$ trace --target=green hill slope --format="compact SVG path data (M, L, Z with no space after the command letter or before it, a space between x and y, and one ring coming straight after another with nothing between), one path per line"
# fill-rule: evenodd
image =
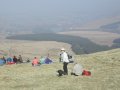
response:
M91 71L92 75L87 77L88 76L71 76L70 74L73 64L69 64L68 66L69 70L69 74L68 76L58 77L56 76L56 72L58 69L62 69L62 63L60 63L58 62L58 58L54 58L55 63L48 65L42 65L38 67L33 67L32 68L31 63L25 64L7 65L1 66L0 69L0 82L1 90L119 90L120 88L120 84L119 86L120 80L120 49L115 49L113 50L102 52L91 54L85 55L87 54L81 55L76 55L75 58L76 62L79 62L82 66L83 64L84 69L89 70Z

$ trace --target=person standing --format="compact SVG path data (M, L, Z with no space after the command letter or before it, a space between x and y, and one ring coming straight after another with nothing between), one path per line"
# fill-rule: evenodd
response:
M63 65L64 75L68 75L68 70L67 66L69 62L67 53L66 52L64 48L62 48L61 51L61 60L63 63Z

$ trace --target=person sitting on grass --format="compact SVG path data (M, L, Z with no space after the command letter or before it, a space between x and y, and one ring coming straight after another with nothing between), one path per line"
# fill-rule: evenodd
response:
M73 75L77 76L82 75L83 71L83 69L82 65L78 64L80 63L75 63L73 68L73 72L72 70L71 75Z
M18 60L19 63L23 63L23 60L21 55L19 55Z
M13 57L13 62L16 63L18 62L18 58L17 60L16 56Z
M39 64L39 59L38 61L37 57L34 57L33 61L32 62L32 66L38 66Z
M5 57L4 56L0 59L4 60L5 64L6 62L7 61Z

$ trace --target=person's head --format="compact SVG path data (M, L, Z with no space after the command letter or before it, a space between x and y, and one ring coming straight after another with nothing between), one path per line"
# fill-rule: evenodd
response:
M34 59L37 59L37 57L34 57Z
M65 49L63 48L61 48L61 52L65 52Z

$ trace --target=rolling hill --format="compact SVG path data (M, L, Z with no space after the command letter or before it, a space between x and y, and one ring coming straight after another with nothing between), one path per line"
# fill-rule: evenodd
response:
M115 43L113 41L116 39L120 38L120 34L108 32L100 31L95 30L97 31L94 30L92 31L93 30L89 31L90 30L86 31L88 30L78 31L80 30L76 31L75 30L73 31L59 32L59 34L68 35L81 37L86 38L99 45L104 45L111 46Z
M48 65L42 65L38 67L32 67L31 63L26 64L22 64L8 65L0 66L0 82L1 90L119 90L120 88L120 84L119 86L120 80L120 49L115 49L110 51L100 52L96 53L87 55L86 54L82 55L75 55L75 58L76 62L80 63L84 68L85 69L91 71L92 75L87 77L88 76L71 76L70 73L72 69L73 65L74 64L69 64L68 67L69 72L68 76L66 76L58 77L56 72L58 69L62 69L62 63L60 63L58 62L58 58L54 58L53 61L55 61L55 63Z
M102 31L112 32L115 33L119 33L120 35L120 21L118 22L117 22L105 25L104 25L99 28L103 30Z
M77 29L85 29L89 30L94 29L100 29L101 26L108 25L113 23L120 22L120 16L112 16L114 17L110 17L94 20L96 21L92 21L85 24L81 27Z

